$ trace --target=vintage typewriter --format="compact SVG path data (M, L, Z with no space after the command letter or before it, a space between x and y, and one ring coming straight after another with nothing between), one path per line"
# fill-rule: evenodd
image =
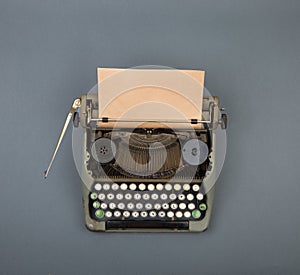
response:
M45 173L46 178L68 124L73 116L73 150L75 162L82 180L83 201L86 226L90 231L123 232L131 231L136 232L144 231L157 232L201 232L207 228L211 214L216 180L218 172L216 163L217 157L217 139L223 139L224 135L218 136L217 131L224 131L227 124L227 116L219 106L219 98L203 93L204 71L188 71L144 69L98 69L98 81L97 92L85 94L75 100L69 113L49 166Z

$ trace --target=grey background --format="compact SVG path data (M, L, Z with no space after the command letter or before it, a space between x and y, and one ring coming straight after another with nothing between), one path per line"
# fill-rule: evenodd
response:
M141 0L99 1L58 0L46 1L0 1L0 79L1 121L0 172L1 185L0 196L0 274L296 274L300 274L299 165L300 146L299 113L300 92L299 87L300 53L300 1L233 0L215 1L145 1ZM214 94L220 97L230 116L227 159L218 183L211 225L207 232L200 234L103 234L91 233L85 229L81 199L81 184L72 157L70 128L46 183L41 175L47 165L68 108L75 97L88 91L96 82L96 66L125 67L153 64L175 67L207 70L206 87Z

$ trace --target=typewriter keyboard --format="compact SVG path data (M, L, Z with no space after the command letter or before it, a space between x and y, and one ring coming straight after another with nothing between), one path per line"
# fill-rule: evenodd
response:
M207 208L206 201L206 197L201 191L199 184L189 183L191 184L183 183L134 183L95 183L90 194L89 205L90 216L96 220L159 220L200 220L204 218Z

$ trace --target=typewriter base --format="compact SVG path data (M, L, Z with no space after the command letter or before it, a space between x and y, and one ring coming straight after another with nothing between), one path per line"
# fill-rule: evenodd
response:
M207 210L205 216L202 220L196 221L187 220L183 221L157 221L153 220L141 221L96 221L90 217L89 208L89 196L90 192L84 184L82 184L83 192L83 199L85 219L85 223L88 230L95 232L201 232L205 231L208 227L210 219L212 208L214 196L214 187L206 194L207 198L206 200Z

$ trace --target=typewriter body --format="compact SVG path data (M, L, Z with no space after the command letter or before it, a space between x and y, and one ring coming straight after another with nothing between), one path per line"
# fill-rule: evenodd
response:
M115 232L200 232L206 230L208 226L212 209L215 189L216 173L216 132L217 127L226 128L227 119L225 114L220 114L219 101L217 97L211 96L202 96L201 119L193 118L181 124L179 120L175 121L169 119L133 119L118 119L100 114L99 101L102 97L97 94L85 94L74 101L72 108L74 129L80 137L80 142L74 146L80 146L80 160L77 165L82 181L82 188L85 223L87 228L92 231Z

